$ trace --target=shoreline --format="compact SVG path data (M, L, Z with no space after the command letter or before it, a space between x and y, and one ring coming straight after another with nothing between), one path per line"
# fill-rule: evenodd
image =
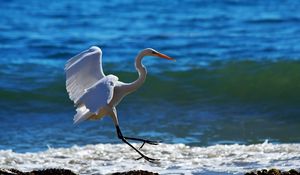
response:
M79 175L70 170L66 169L54 169L56 168L51 169L33 170L29 172L25 172L15 169L1 169L0 167L0 175ZM287 171L283 171L279 169L273 168L268 170L266 169L257 170L244 173L244 175L300 175L300 171L295 169L291 169ZM144 170L134 170L130 171L120 172L108 173L111 175L159 175L159 173L146 171Z
M51 169L33 170L29 172L25 172L15 169L1 169L0 167L0 175L79 175L68 169L54 169L56 168ZM158 173L146 171L144 170L131 170L133 171L120 172L116 172L109 174L112 175L158 175Z
M161 160L158 164L151 164L141 160L136 162L137 154L129 149L127 145L121 144L104 144L88 145L80 147L76 146L69 148L51 148L43 152L31 153L16 153L11 150L0 150L0 168L4 168L8 169L13 168L24 171L28 171L55 168L68 169L81 174L109 174L113 172L118 172L134 170L146 170L152 172L158 172L162 174L207 173L214 172L218 174L243 174L251 170L256 170L264 168L270 169L275 167L285 171L296 168L297 170L300 166L299 162L300 158L300 144L276 144L266 142L253 145L240 145L236 144L230 145L217 145L205 147L193 147L182 144L165 144L163 143L156 147L152 147L148 146L143 148L143 153ZM133 143L136 147L140 145Z

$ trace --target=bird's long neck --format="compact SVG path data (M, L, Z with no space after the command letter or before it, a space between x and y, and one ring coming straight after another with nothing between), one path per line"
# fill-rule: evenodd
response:
M113 98L110 102L109 105L111 106L115 106L121 101L123 97L132 92L138 89L144 82L145 81L147 72L146 69L141 62L144 56L145 55L141 53L136 57L135 64L136 69L138 72L139 76L134 82L130 83L124 83L120 82L119 86L116 86L114 90L116 91L116 96L115 94Z
M139 75L139 77L133 82L128 84L128 92L132 92L138 89L144 82L146 78L147 72L146 68L145 67L142 63L142 59L144 58L144 54L141 53L136 57L135 62L135 67Z

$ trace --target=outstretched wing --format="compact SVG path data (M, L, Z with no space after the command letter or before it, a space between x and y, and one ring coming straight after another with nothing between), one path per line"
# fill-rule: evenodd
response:
M93 46L90 48L82 52L68 60L65 66L66 78L66 87L67 91L69 94L70 99L73 100L76 105L78 104L78 99L84 94L85 90L89 88L105 76L102 69L102 54L101 49L95 46Z
M110 102L113 97L114 88L117 83L118 79L117 77L112 75L108 75L103 78L91 87L85 90L84 94L78 99L78 103L81 105L76 109L77 113L74 118L74 123L77 123L83 121L87 119L91 116L94 115L98 115L101 108L105 106Z

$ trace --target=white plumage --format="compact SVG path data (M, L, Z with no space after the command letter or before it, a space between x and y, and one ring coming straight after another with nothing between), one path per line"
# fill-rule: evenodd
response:
M102 54L101 50L97 47L94 46L89 49L71 58L67 63L65 67L66 77L66 88L71 100L73 100L77 105L77 101L83 94L85 89L89 88L102 78L105 76L103 72L101 64L102 64L101 58Z
M112 75L106 76L104 75L101 64L102 52L98 47L94 46L87 50L84 51L70 59L67 63L65 67L66 77L67 77L66 84L66 88L69 95L70 99L74 101L77 113L74 117L74 124L87 119L93 115L97 115L99 111L103 106L107 105L112 98L113 94L113 89L115 82L118 78Z
M85 104L86 107L92 112L96 114L97 114L99 109L109 103L113 96L113 92L115 84L118 79L117 77L112 75L108 75L100 80L91 87L85 90L85 93L80 97L79 102L80 103Z
M143 84L146 78L147 71L141 62L144 56L154 56L170 60L174 60L173 59L150 48L142 50L135 59L135 66L139 74L138 79L131 83L124 83L118 80L117 76L111 75L105 76L102 69L102 53L101 49L93 45L90 49L84 51L68 60L65 66L66 78L66 88L70 98L74 103L77 108L74 118L74 123L78 123L90 119L99 119L106 115L111 116L115 125L118 137L120 139L132 148L143 158L148 161L154 161L156 160L146 156L133 146L126 140L134 140L143 142L142 148L145 143L155 145L159 142L144 139L129 137L125 137L122 135L118 120L116 107L123 97L136 90Z

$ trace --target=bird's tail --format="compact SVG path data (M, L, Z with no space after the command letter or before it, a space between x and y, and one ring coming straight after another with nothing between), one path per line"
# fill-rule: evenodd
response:
M88 119L89 117L93 115L94 114L90 112L89 109L87 109L85 105L81 105L77 107L76 111L77 111L76 115L75 115L73 120L75 125L76 124L77 124Z

